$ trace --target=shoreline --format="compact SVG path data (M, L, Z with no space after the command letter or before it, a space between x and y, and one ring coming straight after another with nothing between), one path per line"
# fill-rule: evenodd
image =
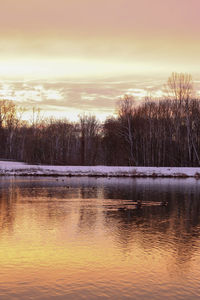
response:
M24 163L18 162L4 161L0 161L0 176L41 176L64 177L62 176L71 177L79 176L96 177L137 177L164 178L187 178L192 177L200 180L200 168L196 167L132 167L110 166L63 166L41 165L31 165Z

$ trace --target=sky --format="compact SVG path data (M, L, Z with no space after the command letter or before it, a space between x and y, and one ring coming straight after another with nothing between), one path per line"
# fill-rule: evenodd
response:
M39 107L48 114L74 119L79 114L84 112L94 114L103 119L107 116L114 113L117 100L125 94L130 93L139 100L148 95L159 96L163 85L172 72L184 72L191 73L198 90L200 78L200 20L199 16L200 6L200 0L55 0L0 0L0 98L15 100L29 109L34 106Z

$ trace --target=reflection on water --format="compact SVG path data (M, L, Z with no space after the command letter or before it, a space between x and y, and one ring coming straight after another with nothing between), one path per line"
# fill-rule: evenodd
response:
M0 299L128 299L197 299L200 295L200 249L200 181L192 179L157 179L61 178L8 178L0 177Z

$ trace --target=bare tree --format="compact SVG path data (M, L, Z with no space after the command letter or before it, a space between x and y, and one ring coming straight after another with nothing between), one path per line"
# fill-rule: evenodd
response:
M118 115L121 122L121 128L120 133L124 138L128 145L129 151L129 164L132 165L137 165L137 161L135 156L134 153L134 133L133 120L135 103L133 97L129 95L126 95L119 101L118 106Z
M169 97L179 101L181 103L190 99L192 95L193 89L192 77L190 74L186 73L179 73L173 72L170 77L169 76L166 86L165 84L166 92L167 90Z
M97 120L95 116L87 115L83 115L79 116L80 125L81 141L81 162L83 165L88 164L86 165L94 164L96 160L99 143L98 142L98 135L100 128L99 122Z

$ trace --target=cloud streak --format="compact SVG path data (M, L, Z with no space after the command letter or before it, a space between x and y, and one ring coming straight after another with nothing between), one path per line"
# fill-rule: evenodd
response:
M163 81L148 80L144 81L142 85L140 81L124 79L124 81L111 79L104 81L86 81L88 82L80 81L81 82L73 81L55 81L51 82L43 81L2 81L0 84L0 99L15 100L19 105L24 106L30 111L34 107L41 108L48 115L54 115L56 110L58 116L62 116L70 110L72 114L70 119L75 119L78 114L85 113L97 114L100 118L104 118L109 115L113 114L115 112L116 104L120 97L126 94L133 95L138 101L143 99L146 96L153 95L162 88ZM148 88L149 85L152 88Z
M200 60L200 20L199 16L200 6L200 0L170 0L166 1L158 0L59 0L55 1L43 0L2 0L0 14L0 76L2 80L0 90L0 97L15 100L29 109L35 105L39 106L49 114L53 113L59 115L69 112L69 118L85 111L105 116L113 112L118 97L127 93L134 95L138 100L146 96L160 96L162 84L173 71L192 73L196 80L200 80L200 72L199 68Z

